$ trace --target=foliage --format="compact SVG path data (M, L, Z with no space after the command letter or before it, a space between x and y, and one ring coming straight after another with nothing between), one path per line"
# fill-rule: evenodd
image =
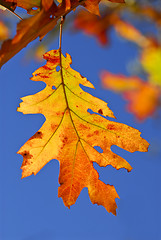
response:
M104 183L99 179L99 175L93 166L93 161L102 166L112 165L116 169L124 168L129 171L132 169L128 162L111 151L111 146L116 145L130 152L139 151L147 151L149 145L146 140L140 137L140 131L126 125L109 120L105 117L115 118L112 112L105 102L92 96L81 89L80 84L89 87L94 88L92 84L70 67L71 62L71 58L69 54L64 57L61 51L61 45L62 23L68 21L66 17L72 11L81 5L87 9L75 13L74 28L83 31L88 35L95 36L101 45L110 45L109 34L111 29L115 29L118 35L126 40L134 43L139 49L139 70L135 76L132 73L130 77L108 73L108 71L104 71L101 75L102 82L104 87L120 93L129 101L128 109L140 120L144 120L153 113L160 107L160 95L161 89L160 72L161 54L159 38L159 30L152 36L140 31L137 27L130 23L132 17L137 15L142 21L150 21L158 30L160 27L160 21L161 11L148 1L134 1L131 5L122 0L108 0L104 1L100 12L99 7L100 0L60 0L56 2L52 0L29 0L25 1L13 0L0 0L0 10L6 9L21 19L17 26L17 33L12 39L6 40L9 35L9 29L5 21L5 17L0 18L1 29L0 34L0 41L3 41L0 52L0 68L9 60L30 43L38 37L42 40L47 33L50 39L53 39L51 32L55 31L54 35L57 36L57 26L60 19L60 45L58 50L53 50L44 54L44 57L47 61L46 65L35 71L32 78L33 81L42 81L46 83L46 87L40 92L33 95L22 98L23 101L17 110L25 114L32 113L41 113L46 117L46 121L39 131L28 140L21 148L18 153L23 156L22 171L22 177L26 177L32 174L36 174L43 166L53 159L57 159L60 163L59 187L58 196L63 198L65 206L69 207L74 204L80 193L83 188L87 187L90 198L92 202L105 207L107 211L116 214L116 207L115 198L119 198L114 187ZM16 12L17 8L21 8L26 11L27 17L23 20ZM47 48L48 41L45 45L41 44L34 56L39 56L39 52ZM140 78L140 73L146 75L145 79ZM96 150L98 146L101 148L102 152Z
M111 165L117 169L125 168L129 171L133 168L123 159L111 151L111 146L116 145L130 152L139 151L147 151L148 143L140 137L140 132L128 126L105 119L98 115L89 113L88 110L89 109L104 116L115 117L105 102L96 98L85 92L80 88L80 84L87 87L93 87L93 85L70 67L71 59L69 55L65 56L60 56L59 49L45 53L44 57L48 63L34 72L32 80L37 81L44 81L47 87L35 95L28 96L23 98L23 102L17 110L26 114L31 113L40 113L44 114L46 121L40 130L33 136L29 140L18 152L24 157L22 165L22 178L32 174L36 174L46 163L53 159L58 159L60 163L60 174L59 179L60 185L58 195L63 198L64 204L69 207L74 204L83 187L87 187L92 203L102 204L109 212L116 213L116 209L115 198L118 196L113 186L107 185L102 182L98 179L98 174L94 168L92 162L96 162L101 166ZM104 153L98 153L94 146L100 146ZM57 72L56 68L60 65L61 69Z
M133 113L137 119L142 121L153 114L156 110L159 105L160 97L160 89L156 86L149 82L146 82L139 78L134 76L128 77L122 75L118 75L112 74L108 72L102 72L101 77L102 82L104 87L114 91L122 94L125 99L129 101L127 108L128 111Z

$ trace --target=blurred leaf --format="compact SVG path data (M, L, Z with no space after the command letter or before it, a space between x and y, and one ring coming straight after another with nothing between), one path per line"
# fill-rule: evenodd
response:
M161 89L154 85L148 82L146 82L139 78L135 76L129 77L127 77L123 75L112 74L106 71L105 71L101 73L101 80L104 88L111 90L117 93L119 93L128 101L127 110L135 115L136 118L141 121L145 120L148 117L153 115L159 106L160 104L160 99Z
M0 21L0 41L2 41L6 40L9 36L9 30L5 23L2 21Z
M140 60L142 65L144 69L147 73L149 76L149 81L153 84L155 84L161 87L161 47L159 46L153 46L143 49Z
M78 12L74 20L74 28L77 30L81 30L86 33L84 34L90 35L96 37L99 42L101 45L105 45L108 44L109 40L106 32L108 32L111 28L113 25L117 24L117 22L119 19L115 12L111 11L106 13L103 17L96 16L96 15L86 11L83 10Z

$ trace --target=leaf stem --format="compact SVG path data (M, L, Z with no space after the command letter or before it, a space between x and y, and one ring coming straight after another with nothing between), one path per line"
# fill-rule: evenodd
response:
M62 83L64 93L65 99L67 106L68 111L69 109L69 107L67 98L65 89L65 85L63 76L62 61L62 28L64 21L65 17L63 16L61 16L60 27L59 42L59 52L60 66L60 71Z
M62 28L64 21L65 17L64 19L64 16L61 16L60 28L59 41L59 46L60 60L60 69L62 64L61 65L61 60L62 46Z

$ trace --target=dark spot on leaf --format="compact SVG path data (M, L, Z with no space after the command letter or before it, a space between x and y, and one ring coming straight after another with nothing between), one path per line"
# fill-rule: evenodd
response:
M46 70L50 70L52 69L45 65L42 67Z
M58 125L51 124L51 128L53 131L53 133L56 129Z
M21 153L19 153L23 156L23 160L22 167L28 165L30 165L34 162L30 160L30 159L34 156L30 154L29 151L25 151Z
M29 140L35 139L36 138L40 138L41 140L43 135L41 131L39 131L33 135Z
M88 127L83 124L80 124L80 128L84 129L88 129Z
M41 78L48 78L50 77L46 75L38 74L36 75L40 75Z
M95 133L94 134L98 135L99 133L99 131L97 130L93 132Z
M103 113L102 109L99 109L98 112L99 114L103 114Z
M93 134L88 134L87 136L88 138L93 136Z
M56 112L56 113L57 116L61 116L65 113L63 112Z
M63 142L65 145L67 143L68 139L68 137L64 137Z
M29 151L25 151L20 154L26 159L30 159L34 156L30 154Z
M112 130L116 130L116 127L112 124L108 124L107 129Z
M59 64L60 62L59 57L55 57L53 58L48 58L49 61L55 65Z

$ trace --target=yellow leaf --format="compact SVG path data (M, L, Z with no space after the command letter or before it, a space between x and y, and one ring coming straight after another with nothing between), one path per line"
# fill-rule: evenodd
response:
M148 48L143 49L143 51L141 56L141 60L140 60L142 65L144 69L147 73L149 75L149 79L151 83L155 84L161 87L161 48L157 46L153 46Z
M47 60L47 64L34 72L32 79L34 81L42 81L46 83L46 87L42 91L30 96L23 97L18 111L22 112L25 114L41 113L45 116L46 120L42 127L22 146L18 153L23 156L22 171L22 178L38 173L50 160L57 159L60 164L60 171L59 180L60 186L57 195L63 199L65 206L69 207L74 204L80 193L83 188L87 187L90 198L92 202L105 207L107 211L116 214L116 207L115 198L119 198L114 187L106 184L99 180L99 175L93 166L93 162L97 163L101 166L111 165L117 169L125 168L129 171L133 168L124 159L111 151L111 146L116 145L130 152L139 151L147 151L148 145L147 141L141 138L138 130L123 124L108 120L100 115L114 118L112 111L107 107L107 103L89 94L81 89L80 84L84 86L94 88L91 83L70 67L71 61L71 57L67 53L65 58L58 50L52 50L43 56ZM94 147L99 146L103 149L103 153L99 153ZM90 108L95 114L88 113ZM61 65L60 71L56 68Z

